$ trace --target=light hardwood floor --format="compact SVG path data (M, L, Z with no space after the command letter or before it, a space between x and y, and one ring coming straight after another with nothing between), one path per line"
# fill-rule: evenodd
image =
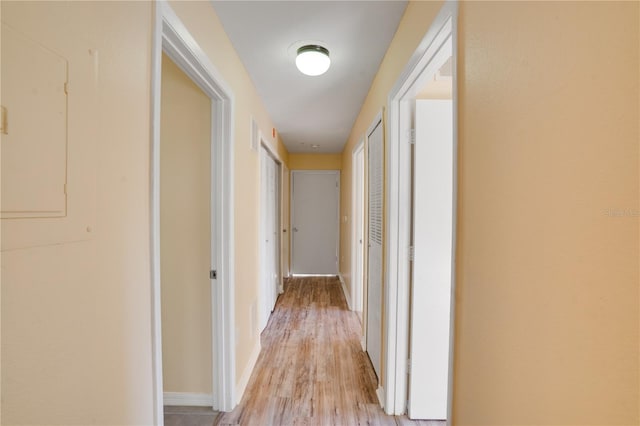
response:
M261 337L262 350L242 401L233 412L221 414L216 421L218 426L237 425L408 425L444 425L444 422L409 421L406 417L387 416L379 406L375 392L377 380L369 359L360 346L360 324L355 314L348 310L339 280L335 277L305 277L289 279L272 315Z

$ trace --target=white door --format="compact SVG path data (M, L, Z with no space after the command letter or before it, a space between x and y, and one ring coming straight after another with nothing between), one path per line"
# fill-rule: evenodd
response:
M280 236L278 231L280 227L279 212L279 165L263 146L261 149L261 216L260 239L261 277L259 330L263 330L276 303L279 285L279 253L280 247L279 240Z
M334 275L338 273L339 204L339 171L291 171L292 182L291 193L292 201L291 205L292 251L292 274L330 274Z
M368 163L369 176L368 195L368 247L367 323L366 328L366 349L378 378L381 378L381 360L382 326L381 318L382 306L382 245L383 223L383 127L380 120L368 136L368 146L369 150Z
M352 248L353 257L351 266L352 308L356 313L362 323L363 307L364 279L364 203L365 199L364 174L364 144L362 143L354 150L352 171L353 175L352 179L353 187L352 195L353 199L352 213L353 217Z
M414 155L414 191L413 234L414 255L411 297L413 304L411 312L410 358L412 362L409 380L409 417L413 419L446 419L449 369L450 308L451 296L453 229L453 113L451 100L417 100L416 105L416 139Z

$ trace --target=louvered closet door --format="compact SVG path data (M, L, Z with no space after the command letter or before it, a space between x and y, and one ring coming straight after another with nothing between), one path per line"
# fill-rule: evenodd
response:
M369 178L369 216L369 234L367 305L367 327L366 348L378 378L380 378L381 368L381 347L382 325L381 321L382 303L382 261L383 207L383 128L381 120L368 136L369 150L368 162Z

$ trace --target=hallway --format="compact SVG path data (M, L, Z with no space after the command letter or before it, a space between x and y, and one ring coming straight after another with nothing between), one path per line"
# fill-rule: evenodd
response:
M222 415L218 418L217 425L352 425L365 424L369 425L440 424L440 422L413 422L404 417L387 416L378 405L375 393L375 376L369 361L360 346L359 323L355 313L349 311L337 277L301 277L289 279L265 330L262 335L262 350L242 401L233 411Z

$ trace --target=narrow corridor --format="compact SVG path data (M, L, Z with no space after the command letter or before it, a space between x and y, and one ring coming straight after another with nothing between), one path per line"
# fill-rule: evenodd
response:
M360 344L360 325L355 313L349 312L338 277L303 277L289 279L262 336L262 350L242 401L232 412L221 415L215 423L220 426L233 425L364 425L444 424L444 422L413 422L404 417L387 416L378 404L375 389L376 378L370 363Z

